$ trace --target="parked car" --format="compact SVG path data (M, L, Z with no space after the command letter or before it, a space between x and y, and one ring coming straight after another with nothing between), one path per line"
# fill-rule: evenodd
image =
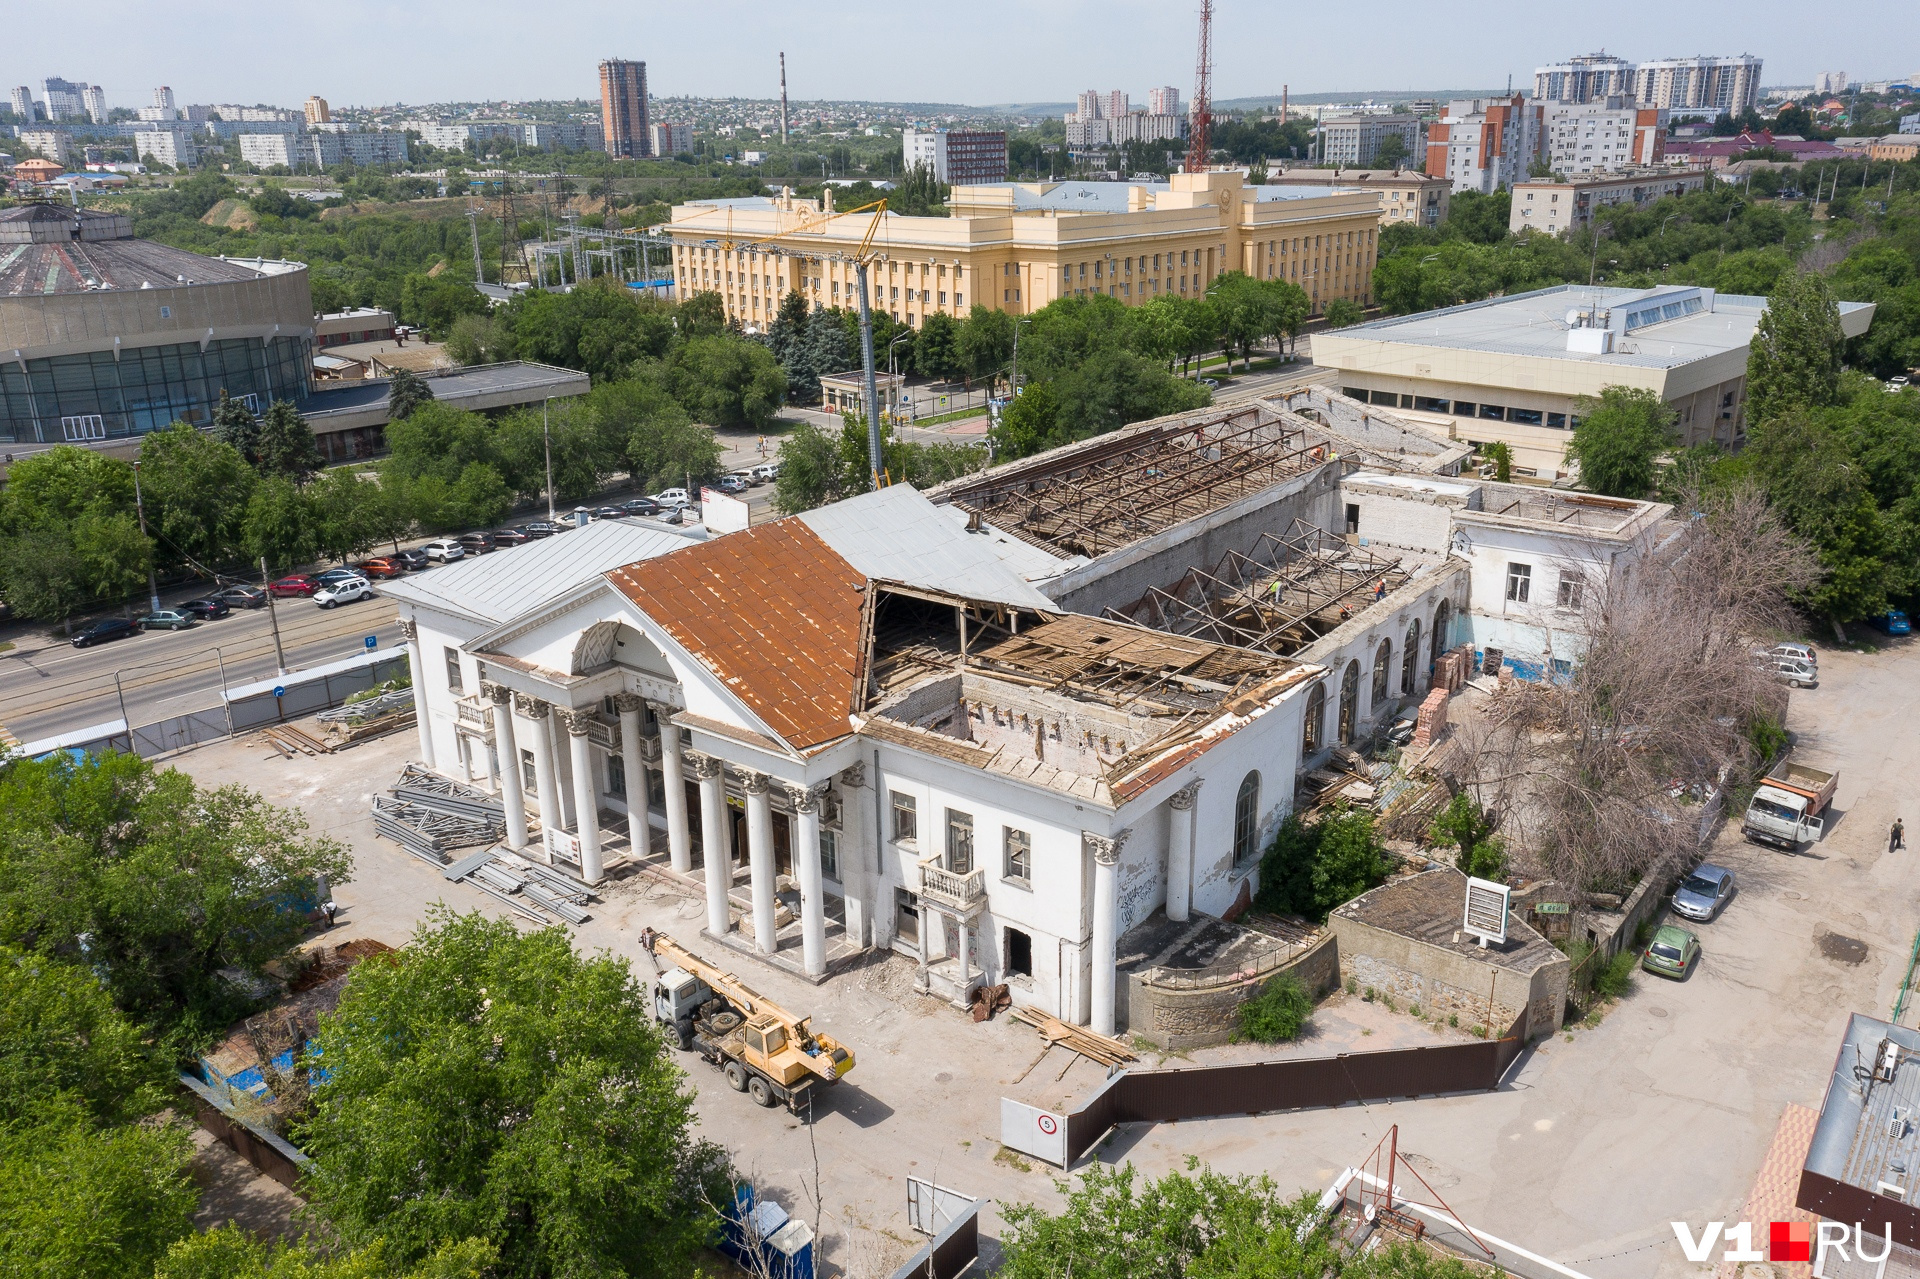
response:
M356 564L354 568L361 576L371 579L387 579L399 577L407 570L395 557L376 557Z
M621 506L603 506L592 511L594 518L600 520L625 518L628 514Z
M1218 389L1220 384L1216 379L1208 377L1202 377L1198 379L1199 384L1211 390Z
M275 597L310 596L321 586L315 579L301 575L292 575L275 581L268 588Z
M226 587L213 596L233 608L243 608L254 609L262 607L267 603L268 595L266 589L246 584L237 584Z
M331 608L340 604L357 600L373 598L374 593L370 580L355 577L330 584L313 595L314 601L322 608Z
M663 509L679 509L691 505L691 499L687 489L675 487L650 495L650 499Z
M430 566L431 561L425 553L418 549L408 549L400 552L391 558L398 563L409 572L424 570Z
M1651 973L1684 981L1702 953L1697 938L1688 930L1672 925L1666 925L1657 929L1642 959L1642 968Z
M1763 650L1756 650L1757 656L1773 659L1793 659L1817 666L1818 654L1813 645L1799 642L1783 642Z
M451 562L465 558L466 552L460 542L452 539L441 539L424 544L420 549L431 562Z
M630 500L621 504L621 508L625 514L632 516L655 516L661 513L662 508L660 504L650 498L643 497Z
M112 640L124 638L138 633L139 629L131 619L109 618L87 624L73 634L71 641L73 647L82 648Z
M355 569L345 568L334 568L313 575L313 580L319 588L355 578L361 578L366 576Z
M1910 383L1908 375L1897 375L1887 381L1885 389L1889 392L1897 394L1906 389Z
M486 532L472 532L456 539L459 545L467 554L476 555L489 553L496 549L496 542L492 535Z
M523 545L532 540L531 536L519 528L502 528L491 533L497 547L509 547Z
M1700 922L1711 922L1733 896L1735 889L1735 873L1728 868L1703 863L1686 876L1675 893L1672 903L1675 913Z
M177 606L178 610L204 620L226 617L231 614L231 607L225 602L217 597L210 596L187 601Z
M714 486L723 492L732 494L746 491L750 486L750 481L747 476L739 474L728 474L720 478Z
M1908 635L1911 631L1911 626L1907 615L1901 610L1893 609L1884 614L1867 619L1875 628L1894 636Z
M1773 658L1769 664L1774 679L1792 688L1817 687L1819 680L1818 667L1795 658Z
M780 470L780 464L776 461L755 466L750 473L754 483L769 483L777 480Z
M564 531L563 526L551 521L536 521L522 527L522 531L530 538L547 538Z
M148 613L137 619L137 624L144 630L181 630L197 625L198 619L192 614L178 610L164 609Z

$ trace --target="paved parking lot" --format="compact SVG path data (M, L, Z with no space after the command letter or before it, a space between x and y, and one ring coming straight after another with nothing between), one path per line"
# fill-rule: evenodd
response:
M1785 1105L1817 1106L1848 1013L1888 1014L1914 937L1920 851L1885 856L1885 830L1910 791L1920 756L1905 728L1920 707L1920 654L1905 646L1876 656L1824 653L1824 687L1793 693L1790 720L1805 759L1843 772L1830 835L1807 856L1787 857L1723 833L1712 857L1738 871L1743 887L1719 921L1701 927L1704 961L1685 984L1645 978L1598 1025L1536 1046L1499 1094L1144 1127L1119 1133L1098 1155L1158 1172L1181 1166L1189 1154L1224 1170L1269 1173L1284 1187L1318 1187L1364 1156L1391 1123L1434 1188L1468 1221L1599 1279L1686 1273L1669 1221L1735 1220ZM997 1159L998 1101L1041 1050L1033 1031L1003 1018L984 1026L910 992L906 963L890 958L816 988L747 961L748 979L852 1045L860 1062L811 1132L781 1111L761 1111L689 1057L702 1127L795 1212L811 1217L816 1165L828 1256L855 1274L881 1273L908 1248L902 1203L908 1174L997 1199L1053 1199L1049 1170ZM205 782L240 782L307 812L314 826L354 844L357 878L335 894L348 907L335 939L364 934L400 943L431 901L491 911L497 904L372 836L367 804L397 774L415 739L405 732L336 756L285 760L241 741L200 748L177 762ZM647 879L616 885L578 939L650 965L634 939L643 924L679 934L698 950L699 902ZM1372 1006L1324 1013L1328 1044L1355 1051L1402 1041L1403 1032ZM1056 1080L1057 1052L1020 1086L1077 1098L1099 1084L1099 1071L1082 1061Z

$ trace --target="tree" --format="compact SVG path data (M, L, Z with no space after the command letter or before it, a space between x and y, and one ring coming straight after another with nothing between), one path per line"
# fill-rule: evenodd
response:
M502 1269L509 1274L677 1274L709 1239L713 1219L704 1202L730 1202L730 1178L718 1148L693 1139L691 1102L647 1008L647 990L621 958L577 955L564 928L524 932L511 922L438 909L393 964L363 964L354 970L336 1011L322 1020L316 1043L329 1075L315 1090L315 1112L297 1136L315 1160L307 1180L314 1200L351 1246L385 1239L396 1261L413 1262L454 1241L482 1238L499 1249Z
M790 515L817 508L843 496L844 476L838 440L811 422L802 422L781 441L778 454L779 472L775 482L773 505L783 515Z
M315 521L315 543L318 550L327 557L343 562L370 549L378 541L387 540L389 526L385 518L384 497L377 481L364 477L356 468L344 467L328 471L303 494L307 507Z
M1580 465L1580 483L1591 492L1637 499L1646 497L1654 487L1658 459L1677 443L1677 414L1651 389L1608 386L1598 399L1582 396L1575 404L1576 425L1566 451L1567 460Z
M1409 152L1405 139L1398 134L1387 134L1377 145L1371 161L1373 166L1381 168L1390 168L1397 171L1409 156Z
M489 314L472 314L458 317L447 330L444 346L445 354L458 365L471 366L495 363L511 358L512 336Z
M937 311L925 316L919 337L915 344L915 368L925 377L944 380L955 376L960 370L957 342L960 325L944 311Z
M176 1121L95 1129L75 1124L0 1132L0 1274L57 1275L74 1279L115 1279L149 1273L173 1242L191 1233L199 1193L191 1175L192 1146L184 1125Z
M1746 413L1749 423L1759 423L1796 408L1819 408L1837 403L1842 350L1845 340L1831 293L1823 277L1810 273L1786 276L1770 298L1751 342L1746 381Z
M468 1239L443 1246L415 1266L396 1262L384 1241L377 1240L366 1247L343 1253L322 1247L306 1238L294 1243L265 1241L233 1223L177 1240L155 1268L154 1279L490 1279L499 1260L498 1249L481 1239Z
M288 951L305 931L318 880L344 883L352 866L344 847L327 838L306 838L304 819L237 787L202 789L183 773L159 770L138 756L109 753L76 763L62 757L41 761L16 760L0 778L0 944L85 961L125 1014L165 1028L183 1045L225 1026L249 998L241 987Z
M1270 1043L1287 1042L1296 1039L1312 1012L1314 995L1293 972L1284 972L1266 982L1258 994L1240 1005L1238 1012L1240 1025L1233 1037L1237 1040Z
M31 528L0 540L0 591L11 606L24 615L48 621L66 622L86 609L95 597L88 584L88 569L68 530L57 528Z
M1317 919L1383 881L1388 868L1384 850L1377 837L1370 812L1340 805L1320 820L1309 822L1296 813L1288 816L1261 859L1259 900L1266 908Z
M95 976L85 969L9 947L0 947L0 1132L53 1123L105 1127L130 1123L160 1110L168 1103L168 1071L144 1041L143 1032L116 1010Z
M389 401L389 417L391 422L403 421L412 415L421 405L431 401L436 397L426 382L411 371L403 368L394 368L390 374Z
M1437 845L1451 845L1455 850L1455 866L1464 873L1486 879L1497 879L1505 873L1506 857L1502 842L1492 836L1495 823L1466 790L1457 793L1429 825L1429 839Z
M766 347L727 336L694 337L672 352L662 370L667 388L696 421L720 428L765 430L784 401L786 378Z
M255 486L248 500L244 518L242 538L250 560L258 562L263 556L274 571L283 571L313 560L320 551L319 523L310 498L295 482L283 476L266 476Z
M1230 271L1221 276L1209 290L1208 294L1221 338L1230 352L1238 350L1244 366L1250 365L1251 350L1255 344L1280 330L1281 324L1277 282L1258 281L1241 271Z
M679 334L686 339L721 335L727 331L725 304L720 294L711 290L695 293L679 307L675 320Z
M223 388L211 420L212 433L215 439L233 448L252 465L257 461L257 445L258 421L254 412L244 401L230 398Z
M1346 328L1362 322L1364 314L1358 304L1346 298L1335 298L1328 303L1324 313L1327 326L1332 329Z
M418 273L407 275L401 286L400 316L404 321L445 338L460 317L485 315L489 309L488 300L467 281Z
M1014 340L1014 318L1007 313L975 303L971 308L969 316L960 329L956 344L956 354L969 379L997 378L1011 360Z
M232 556L240 545L244 512L256 476L238 450L183 422L142 436L140 451L140 473L149 526L163 546L177 556L206 565Z
M266 474L276 474L303 481L325 466L314 433L292 402L277 399L269 408L260 424L255 444L259 469Z

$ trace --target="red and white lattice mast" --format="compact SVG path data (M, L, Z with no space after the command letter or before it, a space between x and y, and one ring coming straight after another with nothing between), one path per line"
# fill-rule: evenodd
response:
M1190 173L1206 171L1210 163L1211 105L1211 21L1213 9L1212 0L1201 0L1198 53L1194 94L1190 109L1190 142L1183 169Z

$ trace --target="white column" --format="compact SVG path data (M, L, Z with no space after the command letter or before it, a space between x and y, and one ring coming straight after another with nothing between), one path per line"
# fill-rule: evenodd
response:
M1185 922L1189 917L1192 871L1194 809L1201 782L1196 780L1169 797L1168 876L1165 913L1168 919L1175 922Z
M422 762L430 771L436 767L434 746L425 685L425 669L418 640L416 625L411 618L401 618L400 627L408 648L417 731Z
M1129 832L1123 831L1110 838L1083 832L1083 839L1094 856L1092 934L1090 955L1092 998L1090 1025L1096 1033L1111 1036L1115 1028L1115 970L1117 959L1117 861Z
M562 824L559 807L551 741L551 708L548 703L525 695L518 695L515 700L521 715L529 721L532 732L531 749L535 763L537 805L541 823L544 829L558 829Z
M673 708L656 702L652 708L659 727L665 811L667 821L669 853L672 869L683 874L691 872L690 830L686 803L685 780L678 729L668 720Z
M728 899L732 870L727 844L726 811L721 761L715 758L690 752L686 758L687 767L698 782L701 800L702 842L708 913L708 932L718 937L726 934L730 925L730 911Z
M775 874L770 795L770 778L763 774L748 772L744 776L747 810L747 826L753 925L756 945L763 954L774 954L778 947L775 918Z
M577 817L576 829L579 840L582 879L589 883L597 883L604 877L598 806L598 796L588 732L589 713L582 709L563 713L569 739L572 768L572 787Z
M497 684L483 684L483 690L491 702L494 751L499 756L502 799L509 847L516 850L523 849L529 842L522 771L513 718L513 696L511 691Z
M804 971L811 977L823 977L826 970L825 910L820 859L820 810L823 788L793 788L790 793L796 816L793 855L801 895L802 957Z
M881 932L880 920L892 918L886 912L892 911L891 890L880 880L875 869L877 857L871 798L862 793L866 785L866 765L859 762L836 775L840 812L839 869L846 938L857 950L876 941ZM886 894L887 900L869 900L869 894Z
M549 733L549 748L552 756L555 779L556 806L559 823L562 827L572 827L576 820L569 749L566 743L564 728L556 719ZM564 713L562 708L555 706L555 717Z
M646 857L651 852L651 834L648 813L647 774L640 756L642 739L640 730L642 700L638 695L622 693L614 696L620 724L620 754L623 766L623 780L626 796L631 854L636 858Z
M963 914L958 921L958 943L957 956L958 960L959 994L956 1002L962 1005L967 1003L969 976L969 957L971 932L970 921Z

